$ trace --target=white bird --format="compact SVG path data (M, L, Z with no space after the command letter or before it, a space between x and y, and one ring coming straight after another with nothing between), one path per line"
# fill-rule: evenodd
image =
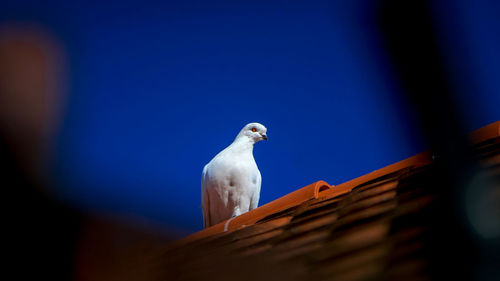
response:
M258 123L249 123L242 129L236 137L233 143L216 155L203 169L201 186L202 192L202 207L204 228L211 226L223 221L239 215L256 208L260 197L261 181L261 175L253 156L253 148L254 144L262 140L267 140L266 127Z

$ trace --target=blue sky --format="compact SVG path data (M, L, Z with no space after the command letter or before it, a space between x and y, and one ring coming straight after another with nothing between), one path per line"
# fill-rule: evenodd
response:
M26 21L39 23L60 38L70 57L71 81L67 114L57 148L57 165L53 172L60 182L60 192L71 204L87 210L104 210L124 214L137 214L188 232L202 229L200 201L200 178L203 165L229 144L246 123L259 122L267 126L269 141L256 144L254 155L263 177L260 206L319 179L338 184L411 156L425 149L403 95L399 91L389 63L385 57L378 33L368 15L375 4L371 1L164 1L157 3L149 1L85 1L32 3L28 1L8 1L2 13L2 21ZM471 130L499 120L500 91L499 67L500 63L499 6L485 1L462 1L456 1L450 14L444 7L435 6L440 19L440 40L461 91L459 96Z

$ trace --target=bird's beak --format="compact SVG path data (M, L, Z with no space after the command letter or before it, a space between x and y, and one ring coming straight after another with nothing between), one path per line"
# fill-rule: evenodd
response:
M262 134L263 141L264 140L268 140L268 138L266 134Z

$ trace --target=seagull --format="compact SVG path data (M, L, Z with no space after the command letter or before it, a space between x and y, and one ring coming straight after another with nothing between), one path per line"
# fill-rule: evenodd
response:
M208 164L204 166L201 183L203 220L204 228L206 228L228 219L232 218L253 209L257 208L260 196L261 182L261 175L253 156L253 148L254 144L262 140L267 140L266 127L258 123L249 123L242 129L231 144L215 156Z

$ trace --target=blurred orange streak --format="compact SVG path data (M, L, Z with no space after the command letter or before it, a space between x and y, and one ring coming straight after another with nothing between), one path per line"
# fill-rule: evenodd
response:
M39 25L26 23L5 23L0 25L0 87L0 133L5 136L20 161L23 168L27 168L31 172L39 172L43 158L47 156L50 148L53 144L61 119L65 93L68 83L68 71L66 54L62 45L51 33Z

